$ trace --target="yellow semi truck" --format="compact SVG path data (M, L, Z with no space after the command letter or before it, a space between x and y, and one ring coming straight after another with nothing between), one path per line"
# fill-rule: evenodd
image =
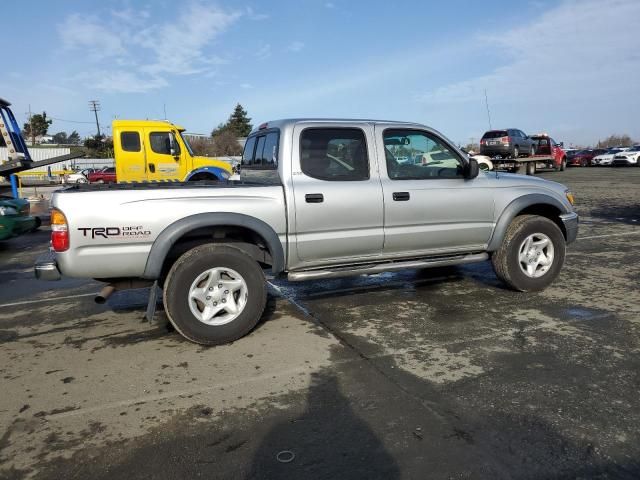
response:
M232 174L232 166L227 162L212 158L195 156L187 139L183 136L184 128L167 121L147 120L113 120L112 127L115 160L116 168L116 177L118 182L163 181L227 180Z

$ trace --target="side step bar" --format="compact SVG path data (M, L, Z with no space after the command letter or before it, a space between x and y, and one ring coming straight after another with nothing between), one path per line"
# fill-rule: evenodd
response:
M312 270L293 272L289 272L287 277L289 281L299 281L319 279L338 278L340 277L375 274L385 272L402 270L406 269L427 268L474 263L481 262L487 260L490 256L485 252L481 253L469 254L428 259L401 261L376 264L357 265L346 267L335 267L334 269Z

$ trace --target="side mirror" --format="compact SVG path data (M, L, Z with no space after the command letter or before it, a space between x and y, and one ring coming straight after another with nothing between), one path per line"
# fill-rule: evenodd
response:
M473 179L477 177L479 173L479 167L478 163L476 159L471 157L468 160L465 177L467 179Z
M560 142L558 145L562 148L564 147L564 142Z
M175 157L177 157L177 152L175 148L173 147L171 147L170 150L170 154Z

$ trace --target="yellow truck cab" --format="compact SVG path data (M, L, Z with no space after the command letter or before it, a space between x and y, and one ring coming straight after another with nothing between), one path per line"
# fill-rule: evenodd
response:
M149 120L113 120L112 127L117 182L164 181L226 180L232 175L232 168L229 163L212 158L195 156L187 140L182 134L186 130L167 121Z

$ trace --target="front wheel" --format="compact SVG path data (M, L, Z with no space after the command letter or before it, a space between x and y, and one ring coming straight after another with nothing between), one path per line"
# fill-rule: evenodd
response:
M560 171L565 171L566 167L566 159L563 158L560 165Z
M533 144L530 149L530 156L535 156L536 152L536 148Z
M228 245L214 244L204 244L196 247L186 252L175 262L167 275L164 285L164 300L165 310L171 323L179 333L189 340L204 345L219 345L239 339L251 331L262 316L266 303L267 290L262 270L256 261L240 249Z
M496 275L511 288L520 291L538 291L542 290L552 283L558 275L564 262L566 243L560 228L552 221L544 217L533 215L523 215L515 218L508 228L500 248L492 256L492 262Z
M518 147L514 147L512 156L516 159L519 158L520 153Z

